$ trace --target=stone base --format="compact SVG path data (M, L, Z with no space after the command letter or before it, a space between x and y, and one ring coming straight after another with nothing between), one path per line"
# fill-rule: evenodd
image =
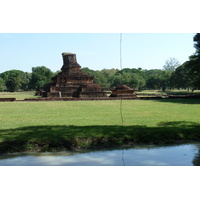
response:
M117 96L113 95L110 95L110 98L123 98L121 99L125 98L123 99L131 98L129 99L137 98L137 96L135 95L115 95Z

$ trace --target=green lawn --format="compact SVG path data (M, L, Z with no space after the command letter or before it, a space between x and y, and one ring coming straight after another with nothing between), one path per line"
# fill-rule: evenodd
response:
M26 98L39 98L33 94L35 94L35 91L29 91L27 92L0 92L0 98L16 98L16 100L24 100Z
M122 112L124 124L122 124L120 113L120 100L98 101L60 101L38 102L0 102L0 152L15 151L33 150L37 149L42 150L62 149L57 146L74 148L78 147L83 148L95 148L95 146L112 146L112 144L118 145L134 143L157 143L162 142L167 139L167 142L172 142L178 140L199 140L200 120L200 99L163 99L159 100L122 100Z
M113 101L60 101L38 102L0 102L0 129L6 129L23 127L27 126L50 125L78 125L82 126L95 125L121 125L120 108L120 101L117 100ZM160 123L183 121L188 121L198 123L200 123L200 100L193 99L189 100L185 99L179 99L167 100L164 99L160 100L122 100L122 112L124 121L124 125L144 125L150 127L154 127L159 126Z

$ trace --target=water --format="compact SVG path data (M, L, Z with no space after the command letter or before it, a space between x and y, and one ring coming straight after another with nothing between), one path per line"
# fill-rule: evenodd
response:
M155 146L151 145L145 146L137 146L133 148L125 149L105 150L101 151L83 152L68 152L70 151L51 153L27 153L0 155L0 166L185 166L200 165L200 143L196 144L190 144L167 146Z

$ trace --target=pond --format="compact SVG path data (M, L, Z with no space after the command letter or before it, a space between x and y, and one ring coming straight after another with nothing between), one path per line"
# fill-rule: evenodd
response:
M185 166L200 165L200 143L196 143L194 144L187 144L166 146L146 145L140 146L136 146L133 148L129 148L110 150L92 151L72 152L68 151L58 152L32 153L20 153L1 155L0 158L0 166Z

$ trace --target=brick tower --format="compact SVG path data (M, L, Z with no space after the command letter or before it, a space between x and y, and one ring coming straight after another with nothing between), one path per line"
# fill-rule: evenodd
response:
M43 93L43 97L64 97L75 98L73 97L80 98L92 98L107 97L106 92L103 92L103 91L102 87L98 84L93 83L94 78L93 77L82 72L81 67L77 62L76 58L76 54L70 53L62 53L63 61L63 65L61 69L61 72L59 73L51 79L51 83L49 83L45 86L45 90Z

